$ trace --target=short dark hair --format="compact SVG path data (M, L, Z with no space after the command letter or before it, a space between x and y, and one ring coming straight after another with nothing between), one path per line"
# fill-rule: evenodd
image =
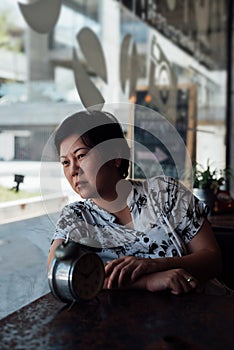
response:
M114 149L108 150L114 156L116 152L116 158L121 158L121 163L119 169L121 177L126 178L128 174L129 165L130 149L124 135L124 132L119 122L111 113L97 110L83 110L68 117L61 123L55 131L54 141L58 154L60 154L60 145L66 138L73 134L78 134L86 146L92 148L106 141L114 139L118 139L118 144L116 143L117 148L121 140L121 150L112 148ZM121 153L117 153L118 150Z

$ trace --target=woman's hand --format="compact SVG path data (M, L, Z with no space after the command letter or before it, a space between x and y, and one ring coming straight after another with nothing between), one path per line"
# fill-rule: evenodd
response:
M170 290L174 294L188 293L192 290L197 288L199 284L197 279L188 272L181 268L177 268L161 271L160 260L156 259L152 259L138 258L130 256L131 257L123 257L112 261L106 264L105 268L106 276L104 287L109 289L114 288L135 288L146 289L153 292L165 290Z
M170 290L172 294L177 295L190 292L198 287L199 283L197 279L189 274L188 272L182 269L171 269L173 270L164 271L151 274L143 277L145 281L146 289L153 292L166 290Z
M110 281L111 276L107 276L104 284L104 288L112 288L135 289L145 289L149 291L154 292L166 290L170 290L172 294L177 295L190 292L198 288L199 284L198 280L183 269L173 269L166 271L162 271L143 275L134 282L130 280L125 280L125 283L120 284L122 285L117 284L117 281L113 282L113 279Z
M107 288L119 287L123 287L127 283L133 283L143 275L159 271L159 264L157 264L157 259L138 258L131 256L127 256L114 260L106 264L105 269L106 276L108 279Z

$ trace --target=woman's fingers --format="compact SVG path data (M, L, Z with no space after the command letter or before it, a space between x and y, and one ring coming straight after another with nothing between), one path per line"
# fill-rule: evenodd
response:
M176 295L189 292L192 290L197 288L199 283L197 279L186 271L182 269L173 269L165 271L157 272L151 272L157 270L154 261L151 261L151 259L142 259L134 257L124 257L112 261L106 264L105 268L107 281L106 288L121 288L127 285L134 283L142 277L145 276L148 281L149 289L153 291L168 289L170 290L172 294L176 294Z
M170 288L172 293L174 294L178 294L187 293L194 289L198 286L198 282L194 276L188 275L188 274L185 270L179 269L174 270L175 274L171 277L170 284Z
M143 259L139 259L134 257L125 257L118 259L114 260L106 265L105 268L106 275L108 278L108 288L119 287L121 287L125 285L125 283L132 281L132 275L140 262Z
M120 281L124 280L123 279L123 274L126 273L126 268L125 270L126 262L123 258L119 258L121 259L117 259L111 262L105 266L106 277L108 277L107 289L108 288L112 288L119 287L120 285Z
M198 287L199 283L197 279L188 274L188 272L182 269L173 269L171 270L163 271L150 274L146 275L146 289L152 292L160 291L165 290L170 290L171 293L177 295L186 293L190 292Z

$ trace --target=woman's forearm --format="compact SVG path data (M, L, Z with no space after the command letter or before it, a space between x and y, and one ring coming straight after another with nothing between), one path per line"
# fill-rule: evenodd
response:
M197 252L189 254L185 256L181 257L175 257L161 258L155 259L155 271L164 271L177 268L181 268L184 269L201 281L205 281L211 278L215 277L219 275L221 271L221 253L217 250L212 250L204 249Z
M214 277L218 276L221 270L221 257L218 249L205 249L205 248L180 257L148 258L124 257L111 261L105 266L106 276L108 279L107 288L111 288L116 285L117 286L125 285L126 281L133 283L137 282L141 278L150 274L169 271L177 269L181 269L185 271L190 275L191 275L201 282L204 282Z

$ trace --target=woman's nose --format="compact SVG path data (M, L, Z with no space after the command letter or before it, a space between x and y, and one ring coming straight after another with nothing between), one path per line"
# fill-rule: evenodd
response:
M71 165L71 176L75 176L78 175L79 169L79 162L78 160L74 160Z

